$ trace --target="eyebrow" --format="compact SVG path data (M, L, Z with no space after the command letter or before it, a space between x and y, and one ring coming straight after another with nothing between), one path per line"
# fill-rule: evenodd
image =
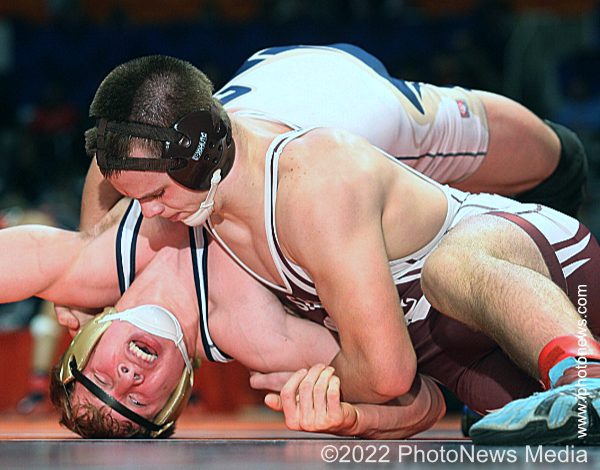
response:
M164 188L160 188L160 189L153 191L147 194L140 197L134 198L138 200L153 198L165 190Z

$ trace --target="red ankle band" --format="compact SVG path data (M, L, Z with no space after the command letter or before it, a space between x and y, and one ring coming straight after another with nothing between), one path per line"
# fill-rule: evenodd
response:
M542 350L539 356L538 363L538 367L541 375L542 381L546 389L550 388L549 372L552 367L562 360L568 357L583 357L600 360L600 345L592 338L587 336L567 335L552 339Z

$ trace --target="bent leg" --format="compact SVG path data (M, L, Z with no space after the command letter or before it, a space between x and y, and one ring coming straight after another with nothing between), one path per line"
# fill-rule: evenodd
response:
M421 284L425 295L435 309L488 335L498 343L511 359L535 378L540 378L537 361L542 348L556 337L584 332L591 336L588 329L579 325L580 316L567 296L559 286L550 279L550 271L538 246L524 230L511 221L492 215L479 215L460 222L444 239L428 258L422 272Z
M600 248L589 231L573 219L540 206L537 210L525 210L518 215L501 213L486 217L474 217L461 227L473 222L469 229L475 235L470 248L477 250L486 245L479 238L487 236L491 244L499 244L499 251L487 246L486 256L496 257L506 249L505 242L518 234L508 236L501 224L496 225L488 217L507 217L514 227L529 236L538 250L547 272L538 269L536 259L517 237L513 258L507 257L510 262L526 264L532 271L545 277L550 274L557 289L568 293L567 298L570 308L566 309L559 296L541 286L540 292L530 291L531 298L537 299L540 308L527 309L515 317L512 330L515 340L497 335L498 341L507 352L517 351L513 358L519 359L517 348L528 343L532 349L540 337L552 330L556 336L553 341L561 354L565 343L561 336L566 335L571 343L577 342L576 350L566 347L567 358L555 356L550 374L553 388L545 392L511 402L500 410L485 417L471 427L469 434L476 444L488 445L589 444L597 445L600 441L600 383L597 359L597 341L600 328L600 304L592 292L597 292L600 285ZM501 361L500 356L491 362L477 361L461 376L465 390L458 389L458 394L477 411L478 381L498 378L502 375L494 371ZM505 289L504 296L519 290L525 279L516 275L514 280L516 287ZM498 334L497 319L492 315L487 317L490 322L489 334ZM559 318L549 316L544 308L548 303L554 305ZM492 273L485 288L494 290L498 283ZM471 268L486 272L485 259L482 268L466 262ZM468 239L461 239L459 234L453 242L469 243ZM528 386L525 379L516 379L515 384ZM492 305L490 312L499 311ZM503 371L509 371L509 362Z
M490 138L488 151L483 162L476 172L465 181L455 186L459 189L471 192L490 192L506 195L512 195L532 189L550 176L558 166L561 147L558 136L551 128L532 112L520 104L504 96L482 91L474 91L484 103L488 117Z
M589 169L586 151L579 137L572 131L561 125L546 121L546 122L560 138L561 146L560 160L556 169L549 177L531 190L518 194L517 199L521 202L531 202L540 203L567 214L573 217L577 216L578 210L584 199Z

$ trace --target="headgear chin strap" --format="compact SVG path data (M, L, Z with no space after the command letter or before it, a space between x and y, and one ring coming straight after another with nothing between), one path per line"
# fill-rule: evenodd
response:
M118 312L115 308L107 308L102 314L97 316L82 327L73 340L61 360L59 378L64 386L76 379L79 382L95 396L123 416L151 431L152 437L158 437L173 425L183 411L192 391L194 380L194 374L189 368L185 366L181 379L165 405L155 418L151 421L134 412L112 397L84 375L81 371L85 368L93 350L102 336L113 322L105 318Z
M104 118L99 118L97 124L97 138L96 159L100 169L109 170L167 172L173 180L192 190L205 191L209 189L212 176L217 170L221 170L221 177L225 178L231 169L235 156L235 146L230 127L221 117L217 107L213 104L209 110L198 110L185 115L173 127L164 127L129 121L109 121ZM163 142L161 158L133 158L128 156L110 157L106 156L105 141L108 131L134 137Z
M182 220L183 223L191 227L202 225L210 216L214 210L214 199L218 185L221 180L221 170L216 170L211 179L211 184L210 189L204 202L202 202L198 210L186 218Z

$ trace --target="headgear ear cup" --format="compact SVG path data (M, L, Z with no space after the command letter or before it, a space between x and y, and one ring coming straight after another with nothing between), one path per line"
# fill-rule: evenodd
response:
M62 383L66 385L75 379L70 368L71 359L75 357L79 370L84 369L92 352L100 339L110 325L110 322L102 322L104 317L117 311L115 308L106 308L102 314L98 315L84 325L73 339L66 351L61 360L59 377Z
M184 410L192 391L194 382L194 374L189 372L186 368L175 391L171 395L169 399L163 408L155 418L154 423L162 427L158 433L153 434L155 438L168 429L178 418Z
M221 117L217 108L214 104L210 110L200 110L192 112L183 117L171 128L150 125L145 123L108 121L103 118L98 119L96 157L99 168L109 170L168 172L172 179L190 189L198 191L207 191L210 187L211 179L216 170L221 170L221 178L225 178L231 169L235 156L235 146L230 127ZM107 157L105 149L105 138L108 131L146 139L163 141L161 159L121 157Z
M221 179L224 179L231 169L235 155L235 145L231 135L231 130L218 114L217 108L213 106L210 113L206 111L199 111L188 114L176 123L173 128L189 138L192 143L183 149L181 145L174 145L167 142L163 153L163 158L186 158L187 166L168 170L169 175L176 181L188 188L206 192L210 187L211 179L215 171L221 170ZM211 129L205 133L203 129Z

